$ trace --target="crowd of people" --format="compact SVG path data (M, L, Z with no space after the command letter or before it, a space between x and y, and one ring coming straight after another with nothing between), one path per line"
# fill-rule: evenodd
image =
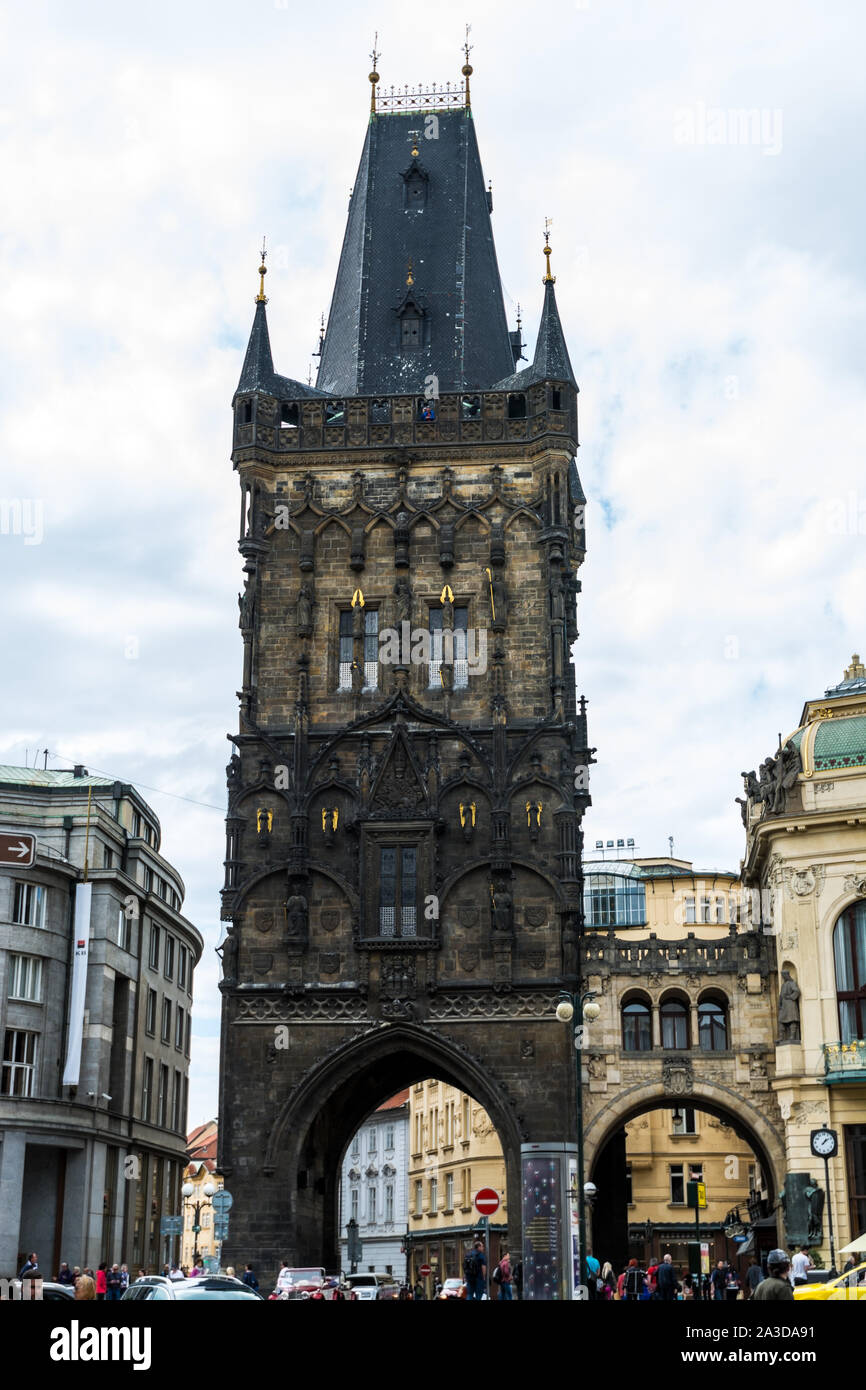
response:
M642 1268L635 1257L617 1274L609 1261L602 1265L591 1253L586 1260L589 1299L596 1300L634 1301L653 1299L661 1301L700 1300L717 1302L756 1299L793 1300L793 1286L807 1283L807 1271L815 1266L805 1246L792 1257L778 1249L768 1252L765 1271L757 1257L752 1257L743 1275L728 1261L718 1260L712 1270L697 1274L685 1269L677 1269L670 1253Z
M53 1279L40 1268L37 1252L31 1252L18 1274L20 1281L40 1279L66 1286L74 1286L74 1298L82 1300L115 1301L121 1299L133 1278L126 1263L121 1264L102 1261L95 1270L90 1267L70 1266L64 1260ZM192 1267L166 1264L161 1271L162 1276L174 1280L182 1280L204 1276L206 1272L201 1260L197 1259ZM148 1273L147 1268L139 1268L134 1278L144 1278ZM252 1282L245 1274L243 1282ZM259 1287L253 1278L253 1287ZM234 1269L227 1271L234 1276Z

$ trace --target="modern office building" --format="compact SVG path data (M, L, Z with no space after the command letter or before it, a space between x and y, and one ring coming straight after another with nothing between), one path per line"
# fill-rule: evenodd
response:
M95 1267L103 1259L154 1269L169 1255L160 1231L161 1216L178 1213L184 1165L193 973L204 946L199 932L181 915L184 882L161 852L160 826L155 814L132 786L76 768L69 772L5 766L0 767L0 833L37 842L32 865L0 864L0 1034L3 1043L0 1082L0 1276L17 1271L25 1252L36 1250L43 1272L54 1274L60 1261Z

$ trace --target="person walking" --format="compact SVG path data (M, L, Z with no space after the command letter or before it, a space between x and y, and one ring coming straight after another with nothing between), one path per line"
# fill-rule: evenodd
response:
M75 1292L74 1296L75 1300L96 1300L96 1291L94 1279L85 1274L79 1276L75 1286Z
M599 1260L588 1250L585 1257L586 1274L588 1289L588 1297L591 1301L601 1297L599 1285L601 1269Z
M276 1292L281 1295L285 1292L287 1295L292 1283L291 1269L288 1260L283 1259L276 1283Z
M657 1270L657 1288L660 1301L676 1301L676 1297L679 1286L675 1269L672 1262L672 1256L667 1252Z
M726 1278L725 1263L720 1259L712 1273L710 1281L712 1290L712 1299L715 1301L724 1301L725 1296Z
M512 1301L513 1297L512 1283L513 1279L510 1257L507 1247L502 1253L499 1263L493 1274L493 1280L499 1285L499 1300Z
M95 1280L96 1288L96 1297L98 1301L104 1301L107 1290L107 1281L106 1274L107 1262L102 1261L98 1267Z
M746 1296L750 1298L754 1297L755 1291L764 1278L764 1274L756 1257L752 1257L747 1271L745 1284L747 1292Z
M466 1287L466 1300L482 1301L486 1293L486 1285L487 1265L483 1242L476 1239L473 1249L467 1253L464 1259L464 1279Z
M625 1301L636 1301L640 1300L644 1280L644 1276L636 1258L631 1258L626 1269L623 1274L622 1296Z
M62 1262L58 1273L56 1277L56 1282L63 1285L70 1285L74 1284L74 1277L72 1271L69 1269L68 1262Z
M125 1293L130 1284L130 1275L127 1263L122 1263L120 1269L122 1284L121 1294Z
M119 1301L123 1291L123 1280L119 1265L116 1262L106 1274L106 1287L107 1299L110 1301Z
M602 1267L601 1276L603 1287L602 1297L607 1301L612 1300L615 1292L617 1283L616 1276L611 1264L608 1260Z
M36 1252L32 1252L28 1257L18 1274L19 1281L28 1278L35 1278L39 1277L38 1264L38 1257Z
M808 1280L807 1276L808 1270L814 1268L814 1262L808 1252L808 1246L802 1245L798 1252L793 1255L792 1264L793 1281L795 1286L807 1285Z
M788 1276L790 1265L789 1258L786 1252L780 1249L773 1249L767 1257L768 1276L757 1286L752 1296L756 1301L793 1301L795 1296Z
M726 1301L735 1301L739 1298L740 1292L740 1279L738 1273L733 1267L729 1267L726 1277L725 1296Z
M252 1289L257 1292L260 1287L254 1273L251 1264L245 1265L245 1271L242 1277L242 1281ZM201 1273L204 1271L198 1271Z

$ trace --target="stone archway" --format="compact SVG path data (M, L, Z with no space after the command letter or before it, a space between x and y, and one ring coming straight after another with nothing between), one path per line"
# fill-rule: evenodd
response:
M249 1242L266 1271L286 1257L292 1263L338 1268L340 1232L337 1228L337 1195L342 1157L349 1139L371 1112L392 1094L426 1077L436 1077L471 1095L486 1110L497 1131L505 1159L510 1242L520 1249L520 1146L523 1136L512 1105L486 1066L455 1041L408 1023L383 1024L345 1042L308 1071L279 1108L269 1131L263 1158L261 1200L249 1231ZM242 1247L232 1247L234 1262L244 1258Z
M585 1129L585 1172L600 1188L607 1187L606 1197L600 1200L596 1229L606 1239L621 1226L627 1229L627 1219L614 1220L613 1204L625 1202L617 1180L617 1153L622 1167L623 1184L625 1169L625 1145L623 1136L617 1151L617 1140L628 1122L647 1111L675 1106L690 1107L710 1114L731 1125L740 1138L747 1142L764 1170L771 1194L780 1191L786 1167L785 1148L781 1124L774 1125L767 1107L763 1109L729 1087L695 1078L689 1091L684 1094L673 1094L660 1083L644 1083L628 1087L595 1112ZM620 1259L626 1254L624 1248L610 1251ZM598 1176L603 1171L606 1183L601 1183Z

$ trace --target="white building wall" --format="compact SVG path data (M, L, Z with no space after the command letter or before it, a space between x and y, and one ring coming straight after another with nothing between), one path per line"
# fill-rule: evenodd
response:
M408 1101L403 1107L372 1114L350 1142L343 1161L341 1180L341 1262L343 1270L349 1271L346 1226L353 1213L352 1192L357 1191L357 1217L362 1246L362 1257L357 1266L359 1272L387 1272L389 1266L397 1281L405 1280L406 1260L401 1250L408 1219ZM393 1187L393 1219L386 1221L386 1188ZM389 1129L393 1129L393 1145L386 1146ZM371 1213L370 1191L375 1194L375 1212Z

